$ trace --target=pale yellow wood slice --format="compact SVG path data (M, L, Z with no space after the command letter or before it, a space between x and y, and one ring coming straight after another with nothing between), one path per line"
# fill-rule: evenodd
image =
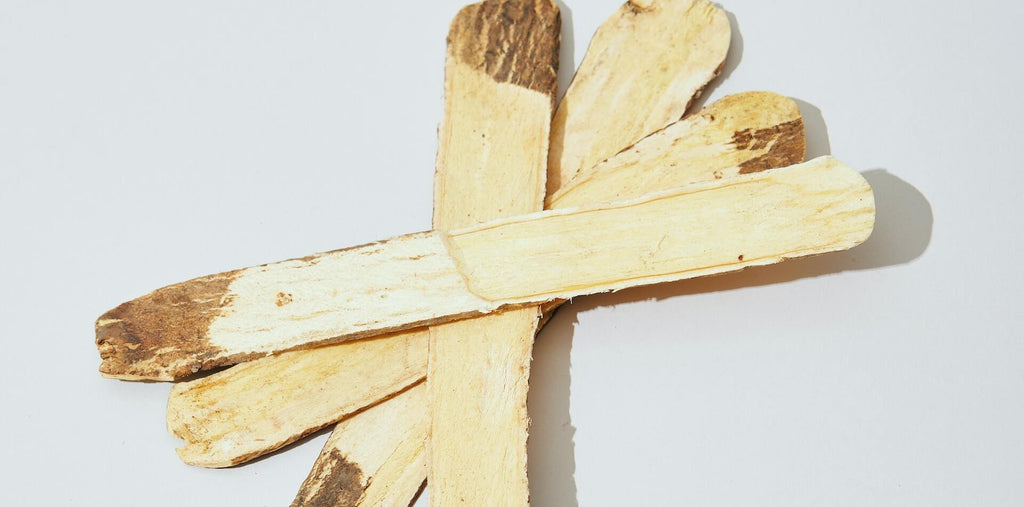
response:
M726 272L800 256L847 249L865 240L873 227L874 205L870 186L857 172L828 156L800 165L696 184L635 199L586 208L548 211L489 222L465 229L412 234L368 245L205 277L173 285L122 305L102 316L97 323L97 342L104 361L100 371L114 377L169 379L207 368L297 348L344 341L582 295Z
M445 75L445 112L439 132L439 147L436 167L434 228L443 230L465 227L485 220L543 210L549 130L556 90L560 23L558 8L548 0L490 0L463 8L453 22L449 31ZM529 417L526 413L527 379L539 309L531 307L431 327L427 381L429 397L430 431L428 448L430 505L527 505L529 497L526 462ZM495 74L491 68L509 68L508 76ZM534 77L528 82L512 78L520 74ZM480 65L485 61L498 62L491 66Z
M593 37L586 54L556 112L552 126L547 185L549 195L553 194L568 180L649 134L682 117L690 103L719 72L728 52L731 30L726 14L705 0L630 0L601 25Z
M420 488L426 475L425 443L428 421L426 410L427 398L426 386L422 382L384 402L373 406L339 423L335 428L293 502L292 507L352 506L407 506Z
M177 452L187 464L208 467L225 467L238 464L281 447L422 380L427 365L426 330L409 332L320 348L313 351L292 351L237 365L224 371L190 382L177 384L172 388L167 407L167 424L170 432L186 442Z
M789 98L770 92L745 92L724 97L696 113L650 135L613 157L596 165L565 184L548 199L548 208L563 208L628 198L696 182L723 178L796 164L803 161L805 150L804 124L796 103ZM635 170L638 165L644 167L642 171Z
M427 333L417 330L403 333L401 339L422 350L407 353L421 366L415 371L395 373L394 363L405 363L401 359L378 352L382 346L378 340L361 340L287 353L288 360L273 356L244 363L196 381L180 384L170 391L168 428L180 428L186 420L190 429L174 431L187 442L181 453L186 462L197 465L226 466L272 451L285 443L335 422L353 410L374 404L404 388L406 378L422 379L426 375ZM648 188L639 182L652 181L672 187L694 181L714 180L716 173L730 174L739 171L734 169L764 156L764 149L740 149L734 144L726 144L727 151L720 157L700 158L701 166L675 166L675 170L686 175L682 178L664 177L648 180L646 175L660 171L665 156L658 150L647 150L631 155L636 147L616 157L634 157L634 164L601 164L591 170L602 174L592 179L581 175L590 184L565 193L559 202L578 201L575 192L604 190L588 197L595 202L642 195L639 189L662 190L666 188ZM698 114L709 122L697 121L695 128L673 128L654 134L652 138L674 131L685 137L659 140L655 144L668 146L670 151L681 151L687 137L713 140L732 137L730 133L767 131L799 119L795 102L778 94L755 92L725 97ZM371 392L360 389L338 389L338 384L327 382L331 390L309 389L323 381L323 373L341 364L364 363L367 368L357 368L364 383L378 386L393 383L394 388ZM796 163L802 158L804 142L801 138L783 137L774 142L788 145L786 149L776 146L771 150L790 155L769 159L785 165ZM316 418L295 418L295 404L323 409L302 413ZM264 399L287 399L289 403L267 404ZM347 372L337 370L338 380L346 382ZM276 424L258 424L260 418L280 422ZM704 146L687 146L687 150L706 151ZM616 185L602 184L603 178L616 181ZM606 165L617 167L616 171L601 170ZM669 159L684 158L686 153L679 153ZM730 149L737 150L739 160L731 155ZM624 182L618 180L624 175L633 175ZM631 195L622 193L623 189L639 193ZM288 361L301 363L289 368ZM206 389L205 385L216 385L217 389ZM286 366L288 375L280 375Z

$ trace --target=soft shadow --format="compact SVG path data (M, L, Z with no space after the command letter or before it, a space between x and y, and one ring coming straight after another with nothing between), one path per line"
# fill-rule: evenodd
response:
M570 356L576 312L555 312L535 341L529 382L528 411L531 421L528 443L528 474L531 505L537 506L578 507L575 477L574 433L569 407L570 387ZM576 71L574 33L571 10L562 0L555 0L561 14L560 62L558 76L560 102Z
M556 4L560 12L561 20L561 32L559 58L557 103L560 102L574 75L576 69L575 58L575 49L572 11L562 0L556 0Z
M806 142L806 159L809 160L817 157L831 154L831 150L827 127L822 114L819 108L805 101L791 97L797 105L804 122Z
M876 221L873 233L864 244L847 251L790 260L779 264L752 268L739 272L638 288L577 299L571 311L576 312L592 308L642 300L658 299L788 282L800 279L827 275L850 270L878 269L908 263L918 258L926 251L931 239L933 220L931 205L923 194L912 185L883 169L874 169L862 173L873 189L876 207Z
M559 311L553 316L535 341L529 384L528 412L532 421L528 441L528 471L531 505L538 507L578 507L575 477L574 435L576 430L572 424L569 407L571 382L570 369L572 340L577 311Z
M731 36L729 49L721 71L719 75L709 83L701 93L699 97L695 98L688 109L688 114L697 111L706 105L715 88L722 82L726 80L738 66L742 58L744 43L742 35L740 31L736 17L733 13L725 9L720 4L715 4L717 8L725 12L730 24Z

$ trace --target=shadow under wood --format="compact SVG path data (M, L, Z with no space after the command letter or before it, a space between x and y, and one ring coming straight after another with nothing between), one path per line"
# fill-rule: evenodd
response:
M536 507L557 506L578 506L575 473L574 435L576 431L571 422L570 405L570 392L571 382L570 371L571 351L576 313L572 311L556 311L535 341L529 382L528 409L531 421L528 443L528 469L531 505Z
M822 156L831 155L831 150L827 127L820 109L812 104L802 100L790 97L796 103L803 120L805 131L805 141L806 145L805 160L810 160Z
M557 101L560 102L575 74L576 69L575 60L575 54L574 33L572 19L572 11L563 1L556 0L556 4L560 12L561 26L559 53L558 84Z
M716 7L726 13L730 26L731 33L730 38L730 43L726 58L722 65L722 69L717 77L707 84L699 97L693 100L688 109L686 114L690 114L699 110L709 103L709 98L713 93L714 89L722 82L727 79L738 66L742 58L744 47L744 41L735 15L731 12L725 9L719 4L715 4Z

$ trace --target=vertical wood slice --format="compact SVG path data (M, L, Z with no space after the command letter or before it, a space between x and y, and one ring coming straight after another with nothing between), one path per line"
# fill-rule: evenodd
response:
M433 228L447 231L492 219L543 210L549 132L557 84L560 19L557 7L548 0L490 0L464 8L450 26L445 73L445 110L441 125L436 169ZM427 385L429 404L428 482L430 505L528 505L527 442L529 420L526 405L532 345L539 315L538 307L529 307L430 327Z

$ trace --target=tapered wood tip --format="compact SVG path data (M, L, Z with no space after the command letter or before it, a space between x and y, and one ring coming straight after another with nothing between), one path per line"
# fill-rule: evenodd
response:
M173 380L185 377L212 366L203 360L214 356L219 351L207 343L206 331L224 303L228 286L238 272L229 272L195 279L165 287L139 298L122 304L100 316L96 322L96 344L102 361L99 370L103 376L127 380Z
M329 456L319 458L294 499L290 507L321 507L351 505L358 505L368 481L358 463L351 461L337 449L331 449Z
M561 20L559 9L551 0L488 0L462 8L452 21L448 37L448 56L480 70L499 82L505 82L531 89L550 96L554 100L557 90Z

